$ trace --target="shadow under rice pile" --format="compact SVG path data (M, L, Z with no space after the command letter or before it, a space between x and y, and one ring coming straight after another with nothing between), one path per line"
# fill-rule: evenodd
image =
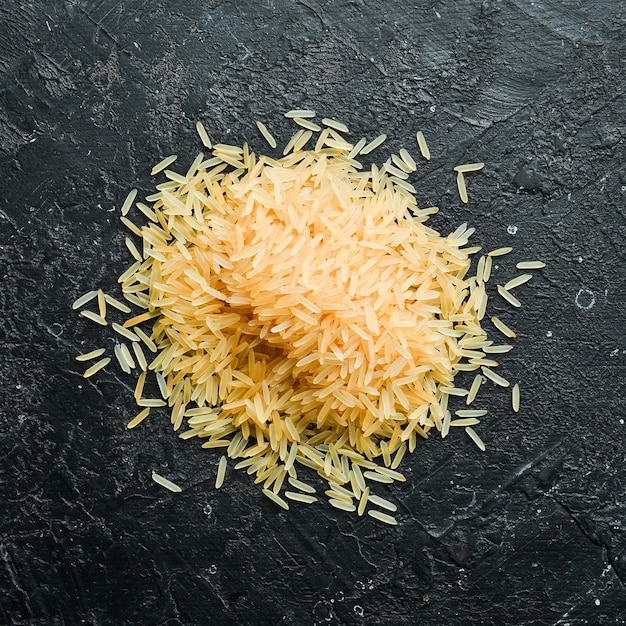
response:
M120 324L111 324L120 339L113 354L125 373L139 372L134 398L142 410L127 426L134 428L159 406L167 406L174 429L184 438L198 438L204 448L222 448L216 487L224 482L228 456L255 478L267 496L285 509L290 501L308 504L317 501L316 489L303 478L303 465L323 477L330 505L393 524L396 505L374 493L375 485L405 480L397 470L404 455L435 430L444 438L452 427L461 426L482 450L485 446L473 428L487 411L468 408L485 377L506 388L509 382L491 370L499 364L492 358L513 348L490 341L482 325L487 305L486 283L491 272L492 257L511 251L504 248L480 257L475 273L470 276L471 256L480 250L467 245L473 230L464 225L445 237L424 224L437 208L419 209L408 177L418 167L407 149L380 165L365 170L357 158L372 151L385 137L351 144L344 136L348 129L331 119L316 125L309 110L288 113L300 127L278 159L253 154L247 146L213 145L201 123L197 129L211 156L199 155L185 174L169 170L176 156L166 158L151 170L168 178L143 204L132 191L124 204L121 219L138 239L125 241L136 262L119 278L123 295L140 312L130 317L130 307L97 289L76 300L75 309L97 299L98 313L82 310L84 316L104 326L111 307L128 317ZM148 371L155 375L162 398L145 398L143 393ZM469 390L454 386L457 373L478 370ZM111 362L106 356L84 372L89 377ZM448 402L452 395L464 405L453 418ZM457 176L483 168L481 163L457 167ZM431 157L421 132L416 145L425 159ZM500 334L516 336L501 320L492 319ZM133 207L146 224L140 227L126 216ZM105 353L100 348L77 358L94 361ZM176 491L178 486L155 473L157 483ZM271 146L275 141L265 125L257 125ZM516 385L513 406L519 410L520 394ZM503 287L506 302L520 302ZM526 262L528 269L540 269L541 262ZM519 278L510 289L529 280Z

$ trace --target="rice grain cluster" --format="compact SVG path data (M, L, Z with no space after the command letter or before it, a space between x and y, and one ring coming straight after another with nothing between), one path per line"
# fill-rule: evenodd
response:
M492 371L498 364L490 353L507 352L512 346L495 346L482 326L487 304L485 285L491 270L491 255L481 257L475 275L470 276L471 256L480 249L467 246L473 230L464 225L445 238L425 224L437 208L419 209L408 176L418 165L405 148L379 167L364 168L357 158L381 145L386 137L350 144L344 124L324 118L321 127L311 121L314 111L299 110L287 113L300 127L279 158L255 155L247 146L212 144L203 125L198 127L204 145L213 149L210 158L200 153L186 174L167 169L177 158L169 156L151 170L168 177L145 202L135 203L148 224L138 227L127 215L136 197L135 189L124 204L121 220L141 240L141 247L128 238L126 244L135 261L119 279L123 296L141 312L113 326L120 340L113 353L124 372L140 371L134 398L142 410L127 426L134 429L156 407L168 405L172 425L182 438L199 438L205 448L224 448L215 483L218 488L226 477L227 457L238 460L234 468L245 469L275 503L288 510L288 500L309 504L316 501L315 488L299 479L298 467L310 467L328 483L327 495L331 506L363 515L367 507L372 518L394 525L395 505L370 491L373 484L405 480L396 469L405 453L434 429L446 437L451 427L461 426L482 450L485 446L472 427L486 411L465 409L453 420L447 404L451 395L472 402L483 378L478 374L469 392L454 385L458 372L478 370L501 387L510 383ZM107 303L125 313L129 307L98 290L79 298L77 308L98 297L99 313L83 311L84 316L106 326ZM499 287L501 295L515 307L520 302L507 291L528 281L529 274ZM143 397L147 372L154 372L162 398ZM85 371L89 377L111 361L107 356ZM259 122L258 129L273 147L277 144L267 127ZM457 167L458 175L483 168L483 163ZM417 134L421 155L431 158L422 133ZM82 361L103 356L102 348L78 357ZM286 478L295 491L280 492ZM518 386L512 404L519 411ZM501 332L513 332L498 320Z

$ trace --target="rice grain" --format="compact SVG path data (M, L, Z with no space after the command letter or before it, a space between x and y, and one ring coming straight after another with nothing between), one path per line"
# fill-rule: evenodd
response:
M516 383L512 389L512 408L515 413L519 412L520 406L520 389L519 384Z
M179 493L182 492L182 488L173 482L166 478L160 475L153 471L151 476L153 481L163 487L175 493Z
M102 359L94 364L84 372L83 377L88 378L92 376L103 368L110 363L111 359L107 357Z
M397 521L394 517L374 509L369 509L368 513L371 517L379 521L389 525L397 525Z
M423 133L422 131L417 131L416 137L419 149L421 154L424 159L429 160L431 159L431 154Z

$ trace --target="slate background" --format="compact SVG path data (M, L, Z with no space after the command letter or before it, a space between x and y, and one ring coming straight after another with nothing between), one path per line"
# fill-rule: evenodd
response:
M626 3L613 0L579 1L554 0L240 1L5 0L0 6L0 433L0 624L92 624L347 624L383 625L494 624L626 624L625 444L626 276L624 265ZM188 164L199 149L193 123L202 118L214 138L265 148L253 124L261 118L284 143L292 132L281 112L302 105L347 122L356 137L386 131L392 139L378 157L413 142L415 130L424 130L434 156L415 176L421 204L444 208L431 224L447 233L466 220L478 229L474 241L489 247L512 244L516 252L500 264L500 282L514 275L514 261L530 258L546 259L550 266L518 291L525 308L515 313L495 300L492 309L518 330L517 349L503 360L503 374L523 384L523 411L512 415L507 394L486 384L480 394L491 412L479 429L489 446L483 455L462 434L425 443L402 466L409 481L386 492L401 504L397 529L342 514L326 505L278 512L245 475L230 473L222 491L212 489L217 458L178 438L156 417L131 433L124 426L134 413L130 381L112 371L85 382L73 356L87 347L112 344L110 333L79 320L69 303L95 284L115 293L116 277L129 264L117 211L129 188L152 189L148 170L161 156L176 152ZM486 171L468 178L470 205L459 205L452 166L472 160L486 160ZM151 483L152 468L184 484L184 493L172 495Z

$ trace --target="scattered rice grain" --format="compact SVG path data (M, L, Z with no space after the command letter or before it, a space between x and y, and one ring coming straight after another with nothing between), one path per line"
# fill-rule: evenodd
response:
M512 389L512 408L515 413L519 412L520 406L520 389L519 384L516 383Z
M81 354L75 357L76 360L81 362L91 360L96 358L100 356L105 353L105 348L99 348L94 350L87 353Z
M486 448L484 443L472 427L469 426L465 428L465 431L474 442L481 451L485 451Z
M88 378L95 374L97 372L104 368L111 360L111 358L107 357L102 359L94 364L84 372L83 377Z
M394 517L374 509L369 509L368 513L371 517L379 521L389 525L397 525L397 521Z
M173 482L166 478L160 475L153 471L152 476L153 481L163 487L173 492L178 493L182 492L182 488Z

